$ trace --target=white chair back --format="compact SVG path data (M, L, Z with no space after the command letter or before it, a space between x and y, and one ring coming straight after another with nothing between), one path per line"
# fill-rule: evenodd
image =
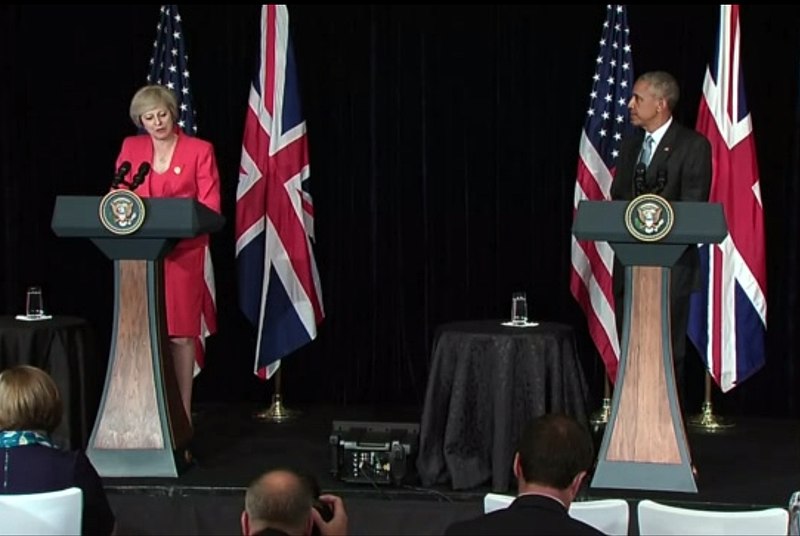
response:
M577 502L572 502L569 511L570 516L583 522L597 529L605 534L613 536L627 536L629 526L629 505L624 499L599 499Z
M685 508L665 505L649 500L641 500L637 508L639 532L641 536L656 535L677 535L690 534L702 536L750 535L773 536L784 536L788 534L788 525L789 515L787 510L782 508L772 508L749 511L714 511Z
M487 493L484 498L484 513L490 513L490 512L508 507L515 499L517 497L508 495L492 493Z
M82 489L75 487L63 490L29 494L20 494L12 495L0 494L0 535L57 535L80 536L81 530L83 501Z
M629 508L627 502L621 499L601 499L578 502L572 502L569 511L570 516L583 522L597 529L606 534L614 536L619 535L624 536L628 535L629 515ZM484 514L500 509L508 507L517 497L503 494L487 493L484 498Z

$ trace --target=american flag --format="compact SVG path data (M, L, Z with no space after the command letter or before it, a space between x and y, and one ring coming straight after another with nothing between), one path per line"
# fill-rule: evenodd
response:
M766 327L766 269L762 202L751 118L746 105L742 72L740 68L740 30L738 5L722 5L716 55L706 72L696 128L708 138L712 147L713 173L709 201L723 204L729 234L721 244L701 246L700 250L703 279L703 291L692 295L688 334L705 361L710 373L723 392L727 392L761 368L765 362L764 346Z
M178 99L180 117L177 124L186 132L196 136L197 130L195 112L192 105L192 97L190 89L188 65L188 57L182 27L182 21L177 5L162 5L160 9L160 17L157 26L157 34L153 46L153 54L150 60L150 69L147 79L147 83L164 85L172 90Z
M197 130L190 88L190 76L188 68L188 58L185 41L181 25L182 21L177 5L161 5L160 14L147 80L148 84L159 84L170 88L177 98L179 111L178 124L186 134L195 135ZM205 339L216 331L216 306L214 272L209 247L205 246L204 270L205 290L201 318L201 333L196 342L196 358L195 375L204 366Z
M270 378L280 366L280 359L314 339L319 325L324 317L320 283L312 248L313 230L313 204L308 190L310 177L306 127L301 111L295 61L291 43L288 11L285 5L264 5L261 12L260 64L251 86L245 123L237 198L236 223L236 252L239 275L239 297L241 310L258 331L254 373L264 379Z
M574 200L574 210L581 200L610 200L610 192L621 140L630 128L627 106L632 94L633 82L633 67L626 10L624 5L609 5L602 31L588 108L580 142ZM607 242L578 241L572 236L572 269L569 288L586 315L590 334L612 381L615 380L620 351L615 316L612 280L614 254Z

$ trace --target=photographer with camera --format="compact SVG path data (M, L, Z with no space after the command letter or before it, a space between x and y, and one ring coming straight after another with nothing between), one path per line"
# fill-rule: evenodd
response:
M241 515L241 527L243 536L310 536L314 535L327 536L347 536L348 518L341 498L334 495L320 495L318 486L314 477L286 468L269 470L259 477L248 487L245 498L245 508Z

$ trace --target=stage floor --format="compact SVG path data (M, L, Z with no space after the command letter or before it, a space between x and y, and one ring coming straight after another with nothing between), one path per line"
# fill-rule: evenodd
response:
M450 522L480 514L484 494L491 490L488 486L466 491L454 491L446 487L422 488L412 473L402 486L343 482L333 475L329 441L334 420L403 423L419 423L420 411L412 408L381 410L366 408L302 407L300 416L288 422L278 424L261 422L251 417L256 408L245 406L206 406L199 409L195 419L196 432L192 447L197 462L176 478L105 479L107 493L118 518L119 534L237 534L245 489L252 479L269 468L286 465L304 468L316 475L323 491L343 495L349 513L351 534L440 534ZM733 418L734 426L716 433L689 430L689 444L698 473L698 494L692 494L645 491L584 489L581 499L616 497L628 499L633 506L638 499L647 498L681 505L723 509L785 506L791 493L800 487L800 422L774 419Z

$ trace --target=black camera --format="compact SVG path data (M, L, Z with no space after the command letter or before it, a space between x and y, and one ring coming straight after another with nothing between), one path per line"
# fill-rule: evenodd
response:
M318 498L318 497L313 500L313 507L317 510L321 517L325 522L329 522L333 517L334 514L333 511L329 505Z
M304 473L301 475L309 489L313 498L312 505L317 511L325 522L329 522L333 517L334 513L330 506L319 498L321 491L317 479L312 475L308 473ZM320 532L319 528L315 523L311 531L311 536L320 536Z

